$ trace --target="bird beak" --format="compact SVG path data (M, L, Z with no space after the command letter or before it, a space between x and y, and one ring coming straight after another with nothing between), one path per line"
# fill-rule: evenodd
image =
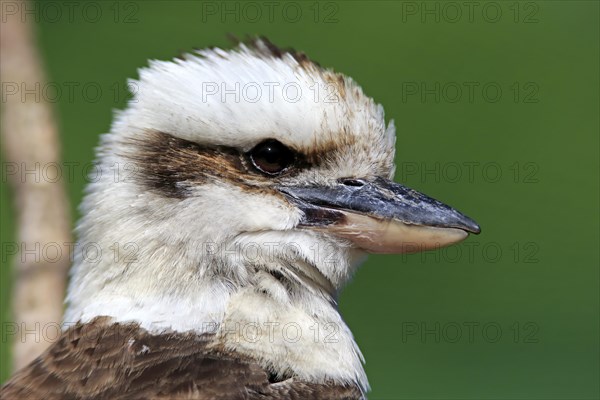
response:
M302 210L304 214L298 227L325 231L350 240L358 247L373 253L409 253L443 247L463 240L471 233L480 234L480 228L476 222L453 208L423 194L387 179L377 178L373 180L341 179L333 186L282 186L278 188L289 200Z

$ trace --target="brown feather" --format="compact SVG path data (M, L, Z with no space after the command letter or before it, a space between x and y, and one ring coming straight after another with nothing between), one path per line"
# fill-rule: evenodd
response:
M267 399L314 399L349 400L362 398L360 389L353 385L346 385L306 382L293 377L279 382L272 382L270 373L251 359L239 354L220 352L208 346L213 334L171 333L152 335L135 324L120 324L110 323L107 318L100 317L87 324L78 324L65 331L56 343L29 365L16 373L0 390L0 398L7 400L37 399L44 400L59 400L190 399L200 400Z

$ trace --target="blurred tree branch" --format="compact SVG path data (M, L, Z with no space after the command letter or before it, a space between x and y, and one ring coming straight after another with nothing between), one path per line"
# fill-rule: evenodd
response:
M62 182L47 182L41 172L42 168L59 162L59 141L57 125L52 109L39 93L46 82L30 19L18 12L3 16L0 33L0 68L4 91L7 83L19 89L17 94L3 94L1 131L2 145L8 171L15 172L8 175L13 189L18 231L16 240L19 251L15 258L15 279L12 301L13 319L18 324L19 330L14 343L13 366L17 369L27 364L43 351L55 337L56 330L61 321L66 277L70 257L68 245L71 241L69 207ZM60 248L62 255L54 258L55 248ZM26 1L17 2L19 7L25 7Z

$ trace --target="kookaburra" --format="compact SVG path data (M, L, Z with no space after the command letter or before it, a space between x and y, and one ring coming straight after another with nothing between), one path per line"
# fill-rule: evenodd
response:
M231 50L214 49L199 51L169 62L153 61L131 85L136 93L124 111L118 113L98 149L96 178L88 186L81 209L83 216L76 228L79 238L66 301L65 328L60 339L27 367L17 372L0 391L2 399L362 399L369 388L360 352L336 305L338 295L368 253L398 253L432 249L461 241L480 229L474 221L441 202L392 181L394 173L395 129L392 122L386 125L382 106L377 104L350 78L319 66L300 53L281 50L261 38Z

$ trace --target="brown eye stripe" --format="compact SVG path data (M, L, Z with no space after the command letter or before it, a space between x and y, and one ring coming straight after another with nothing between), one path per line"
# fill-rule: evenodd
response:
M156 131L147 131L143 137L123 139L120 148L127 149L119 154L134 165L133 173L128 174L129 179L135 180L138 184L147 189L166 197L182 199L191 196L194 188L206 183L220 181L236 185L244 190L259 191L270 191L273 184L294 176L308 169L320 167L334 160L337 151L344 151L349 147L353 147L353 140L346 140L341 143L329 140L314 146L309 150L298 151L298 149L290 148L295 154L295 159L292 165L280 174L275 176L270 176L257 170L248 154L237 148L225 146L215 146L203 145L179 138L167 133Z
M192 195L191 189L197 185L219 180L234 184L248 190L266 190L278 177L265 176L253 167L247 155L235 148L223 146L204 146L193 142L178 138L166 133L155 131L150 131L142 138L128 138L122 147L130 151L120 154L135 165L135 173L131 175L139 184L148 189L167 197L183 199ZM294 175L301 168L307 167L306 163L299 162L279 177Z
M129 138L122 148L132 149L128 152L121 155L135 164L135 173L131 175L137 182L148 189L172 198L184 198L190 196L190 189L196 184L201 184L217 177L238 183L242 181L242 176L246 169L238 152L233 149L224 147L220 148L205 147L195 143L178 138L162 132L152 131L146 134L143 139Z

